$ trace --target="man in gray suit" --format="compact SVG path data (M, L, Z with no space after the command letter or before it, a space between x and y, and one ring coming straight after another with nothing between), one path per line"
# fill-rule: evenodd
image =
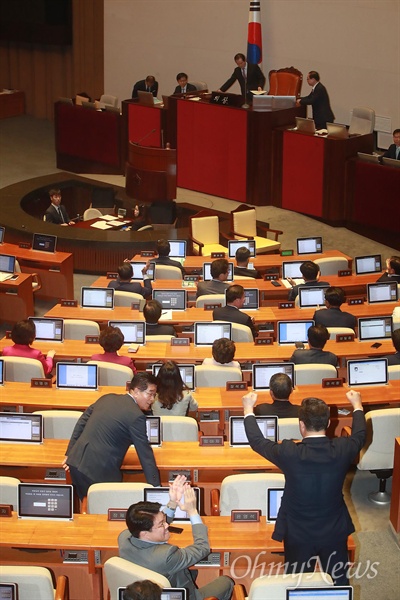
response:
M181 485L181 492L178 485L170 484L170 499L166 507L161 511L161 504L154 502L139 502L130 506L127 512L126 521L128 529L121 532L118 538L119 556L165 576L170 582L172 587L183 587L188 590L189 600L201 600L209 596L214 596L220 600L229 600L232 594L233 582L228 576L221 576L201 588L197 588L189 568L208 555L210 550L206 526L202 522L201 518L196 509L196 497L193 489L187 484ZM186 548L182 548L168 543L170 535L168 522L173 519L177 505L189 515L192 527L194 543Z
M216 294L224 294L229 285L226 281L227 281L229 270L229 264L227 259L216 259L211 264L210 268L212 279L211 281L203 281L198 283L197 288L196 299L203 295Z

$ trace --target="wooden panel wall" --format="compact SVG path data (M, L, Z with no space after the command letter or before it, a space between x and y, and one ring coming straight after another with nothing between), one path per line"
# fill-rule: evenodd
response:
M104 91L104 13L103 0L73 0L73 46L61 47L30 44L0 43L0 88L19 89L25 93L26 103L26 113L41 118L53 120L53 104L60 97L74 97L76 93L85 91L93 98L99 98Z

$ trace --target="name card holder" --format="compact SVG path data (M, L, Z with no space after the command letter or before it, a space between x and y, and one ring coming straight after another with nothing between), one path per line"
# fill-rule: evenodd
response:
M270 281L277 280L279 277L279 273L275 273L271 274L265 274L264 279L266 281Z
M205 303L204 306L204 310L206 311L210 311L215 309L218 308L222 307L222 304L220 303Z
M322 388L342 387L343 387L343 378L323 378L322 381Z
M216 259L221 258L225 258L226 254L225 252L212 252L211 254L211 258Z
M77 300L71 299L61 299L60 301L60 305L63 307L77 307L78 305L78 304Z
M111 508L109 508L107 514L107 520L110 521L125 521L126 517L127 509Z
M118 277L118 273L114 272L107 272L106 274L106 278L112 280L116 280Z
M5 333L6 340L7 339L11 339L11 332L12 334L11 330L7 330Z
M156 255L155 251L147 250L143 250L140 252L140 256L143 257L155 257Z
M231 522L260 522L261 512L259 509L249 510L245 510L235 509L231 511Z
M190 338L188 337L175 337L171 338L171 346L190 346Z
M343 269L338 271L338 277L344 277L351 276L352 274L352 270L350 269Z
M271 336L265 335L256 338L254 342L254 345L273 345L273 337Z
M168 478L168 482L173 482L178 475L187 477L186 478L187 482L191 482L191 472L190 470L186 470L182 469L184 470L177 470L169 471Z
M18 245L19 248L24 249L30 249L31 247L31 243L27 242L20 242Z
M364 298L362 297L359 297L355 298L349 298L347 302L348 305L363 305L364 303Z
M12 514L13 506L9 504L0 504L0 517L12 517Z
M295 307L295 302L293 301L285 301L283 302L279 302L278 304L278 308L281 309L294 309Z
M285 249L280 251L280 256L293 256L294 254L294 250L292 249Z
M50 388L52 387L52 381L51 379L43 378L32 378L31 381L31 387Z
M85 335L85 343L88 344L98 344L99 342L99 336L97 335Z
M354 341L355 337L355 334L353 333L340 333L336 335L336 342L350 342Z
M131 308L132 310L136 310L139 311L140 309L140 302L138 301L133 301L131 304Z
M183 280L185 281L192 282L196 282L200 280L200 275L196 274L193 274L189 275L184 275L184 276Z
M244 381L227 381L226 384L226 391L247 391L248 387L248 382Z
M211 446L213 447L218 446L224 446L224 437L221 435L204 435L200 437L199 441L199 445L202 446Z

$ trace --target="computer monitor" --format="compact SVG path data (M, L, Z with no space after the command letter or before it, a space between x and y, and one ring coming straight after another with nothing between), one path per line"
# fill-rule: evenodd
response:
M377 155L364 153L362 152L357 152L357 156L359 160L363 162L367 162L377 164L381 163L380 162L380 157Z
M4 273L13 274L15 271L15 267L16 257L11 255L1 254L0 255L0 272Z
M325 305L325 292L328 286L323 287L299 287L299 304L300 308L310 308Z
M169 501L169 487L155 487L153 488L144 488L144 502L159 502L162 506L166 506ZM184 511L177 506L175 513L174 522L175 523L179 522L184 523L190 523L190 518L186 511ZM196 497L197 512L201 515L200 504L200 489L197 487L193 487Z
M56 366L56 383L57 389L75 390L84 391L93 391L97 389L98 385L98 368L97 364L62 362L58 362Z
M195 366L192 364L178 364L179 371L181 376L182 380L189 390L193 391L195 388ZM152 365L152 372L154 376L157 376L162 364L157 363Z
M397 159L395 159L387 157L382 157L381 160L383 165L386 166L397 168L400 168L400 161Z
M19 600L18 591L18 585L15 583L0 583L0 600Z
M392 334L393 320L392 316L377 316L375 317L364 317L358 318L358 335L359 341L365 341L383 339L390 339Z
M255 240L228 240L228 258L236 258L236 253L238 249L243 247L247 248L250 252L250 257L256 257L256 244Z
M372 283L367 284L367 295L369 304L384 302L394 302L398 300L398 285L396 281L389 281L385 282Z
M257 94L253 96L252 103L253 107L253 111L260 112L267 112L272 110L273 106L273 95L263 94L257 95Z
M81 287L81 308L101 308L114 309L114 288Z
M161 416L146 416L146 432L150 445L155 446L161 446L162 435L161 432L162 427L161 426Z
M153 95L151 92L143 91L138 90L137 95L139 104L146 106L152 106L155 104Z
M315 133L315 123L313 119L311 119L300 117L296 117L296 127L297 131L308 134L314 135Z
M254 363L252 366L252 385L254 391L264 391L270 389L270 380L272 376L278 373L282 373L288 375L292 381L292 385L294 385L294 363L280 362L278 363Z
M170 251L169 256L172 258L186 258L187 246L187 241L185 240L168 240L170 245Z
M33 233L32 248L34 250L52 253L55 253L56 249L57 240L57 236L38 233Z
M124 344L136 344L145 345L146 337L146 325L144 321L114 321L110 320L108 323L108 326L113 327L118 327L121 331L124 337Z
M278 488L267 488L266 516L267 522L272 523L276 521L280 507L282 498L284 492L284 488Z
M277 110L292 108L295 106L296 102L296 96L281 96L275 95L277 96L273 96L272 109Z
M244 288L245 301L243 306L243 310L258 310L259 308L259 292L258 288Z
M131 261L132 271L133 272L132 279L139 280L143 280L143 274L142 270L147 266L147 262L143 261ZM151 280L154 280L155 266L152 261L149 268L146 272L146 277Z
M153 299L158 301L161 305L163 309L177 311L182 310L186 310L187 304L187 290L170 290L153 290L152 295L153 295Z
M353 588L350 586L334 586L326 587L322 586L323 587L306 587L286 588L286 600L353 600Z
M208 345L212 345L215 340L222 338L232 340L232 324L228 322L194 322L194 342L196 346Z
M309 328L314 325L314 320L306 320L302 321L278 321L278 344L295 344L296 342L300 342L304 343L308 341L307 333Z
M342 139L347 139L349 136L347 127L343 124L331 123L327 123L327 137L329 138Z
M354 262L355 260L355 265L356 275L359 275L373 273L377 273L381 272L382 268L381 261L381 255L370 255L364 256L355 257Z
M318 236L317 237L297 238L297 255L308 254L318 254L323 252L322 237Z
M4 242L5 231L5 227L0 227L0 244L3 244Z
M366 359L348 360L347 365L347 383L349 387L360 385L384 385L388 383L388 361L386 358L370 359Z
M232 447L241 447L250 445L245 431L244 420L244 416L231 416L229 419L229 445ZM274 442L277 442L278 430L278 416L255 416L257 424L265 438Z
M297 279L303 279L303 276L300 270L300 266L304 263L304 259L300 261L282 261L282 279L288 279L286 278Z
M59 318L43 318L29 317L29 321L35 324L35 340L46 341L63 342L64 336L64 324L63 319Z
M211 262L204 262L203 265L203 280L206 281L210 281L212 280L211 269ZM233 281L234 275L234 264L233 262L229 262L228 276L227 281Z
M36 444L42 443L43 439L43 417L39 414L23 413L1 412L0 415L0 441L5 442L31 443Z
M163 588L161 594L161 600L188 600L187 591L185 588ZM127 588L123 587L118 587L118 600L124 600L123 592Z
M27 483L20 483L18 486L18 518L25 519L58 520L73 520L73 486L64 484L49 484Z
M3 385L4 383L4 378L5 380L4 373L5 369L4 368L4 362L1 358L0 361L0 385Z

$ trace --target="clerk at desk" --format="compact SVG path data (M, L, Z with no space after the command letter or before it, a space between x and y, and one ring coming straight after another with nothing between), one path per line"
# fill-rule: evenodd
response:
M61 203L62 198L60 189L50 189L49 192L51 203L45 213L45 218L46 222L48 222L65 226L72 225L76 223L71 220L67 212L65 207Z

